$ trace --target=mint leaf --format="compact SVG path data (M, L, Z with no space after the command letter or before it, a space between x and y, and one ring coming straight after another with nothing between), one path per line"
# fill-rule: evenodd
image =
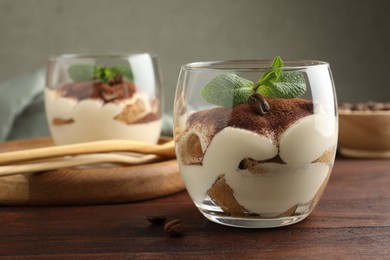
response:
M299 72L283 72L280 77L278 81L274 82L266 82L257 89L259 93L270 98L294 98L300 96L304 94L306 90L306 82L303 73Z
M96 68L97 70L96 66L88 64L80 64L76 65L73 65L68 68L68 73L70 77L73 81L79 82L84 81L88 81L94 79Z
M273 62L271 67L271 71L264 73L258 82L256 83L255 90L259 93L270 98L292 98L300 96L304 94L306 90L306 84L303 73L299 72L284 72L280 69L285 65L280 57L281 56L276 56Z
M272 66L273 70L275 68L280 68L284 66L283 60L282 60L280 56L276 56L273 61Z
M134 77L131 68L129 64L122 64L124 65L119 65L112 67L112 69L117 75L121 75L126 77L128 80L133 81L134 79Z
M274 82L279 80L281 76L282 72L280 69L280 68L284 66L284 64L280 56L276 56L274 59L272 64L271 67L272 70L269 72L264 73L258 82L257 81L256 87L261 85L265 83L266 82Z
M94 78L100 79L102 82L107 83L114 79L117 74L113 70L108 67L100 67L102 68L98 68L95 72L95 74Z
M300 96L304 94L306 90L306 83L303 72L285 71L284 73L283 68L284 64L282 59L278 56L276 56L273 61L269 72L264 73L255 85L250 81L231 73L221 74L212 79L201 91L201 96L210 103L221 106L230 107L247 102L250 96L257 92L262 95L271 98L292 98Z
M253 87L253 82L246 79L230 73L218 75L207 83L205 87L201 90L201 95L204 99L210 103L221 106L226 107L230 107L234 106L238 104L245 103L248 99L254 92Z

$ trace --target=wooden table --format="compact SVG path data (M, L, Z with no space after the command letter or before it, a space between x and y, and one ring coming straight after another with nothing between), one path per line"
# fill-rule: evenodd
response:
M111 205L44 207L0 207L0 256L11 259L71 259L154 259L158 258L181 259L216 258L237 259L258 258L349 259L390 259L390 160L358 160L338 157L329 183L322 198L312 214L303 222L282 228L264 229L244 229L228 227L210 222L201 215L192 203L186 191L166 197L134 203ZM185 222L185 233L179 237L170 237L164 232L162 227L151 225L145 218L150 215L166 215L169 219L180 218Z

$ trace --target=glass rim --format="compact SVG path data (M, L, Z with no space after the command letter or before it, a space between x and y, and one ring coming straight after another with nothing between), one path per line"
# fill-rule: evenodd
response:
M187 71L270 71L273 60L263 59L264 60L258 59L260 60L228 60L206 61L194 62L185 64L181 66L181 69ZM291 70L291 71L302 70L314 69L324 67L329 67L329 63L324 61L314 60L283 60L284 66L278 69L286 71Z
M55 55L51 55L49 58L50 61L59 60L65 60L84 59L129 59L129 58L141 55L148 55L156 60L157 56L157 55L147 52L141 52L139 53L68 53Z

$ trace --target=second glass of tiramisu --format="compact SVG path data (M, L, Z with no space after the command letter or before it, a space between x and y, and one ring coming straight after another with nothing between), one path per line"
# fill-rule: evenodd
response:
M48 122L52 137L57 145L113 139L135 140L147 143L156 143L159 139L162 127L161 78L158 67L156 56L146 53L141 54L103 54L89 55L75 54L54 56L49 59L45 92L45 105Z

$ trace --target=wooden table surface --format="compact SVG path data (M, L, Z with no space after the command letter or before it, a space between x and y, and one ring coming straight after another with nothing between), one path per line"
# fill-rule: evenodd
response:
M30 207L0 207L0 257L7 259L165 259L200 259L208 258L245 259L261 258L346 259L390 259L390 159L375 160L351 159L337 157L331 178L322 198L312 214L305 221L287 227L267 229L245 229L228 227L210 222L198 212L186 192L182 192L169 196L151 200L126 204L83 206ZM151 225L145 218L151 215L165 215L170 219L178 218L184 221L185 227L183 235L179 237L169 237L160 226Z

